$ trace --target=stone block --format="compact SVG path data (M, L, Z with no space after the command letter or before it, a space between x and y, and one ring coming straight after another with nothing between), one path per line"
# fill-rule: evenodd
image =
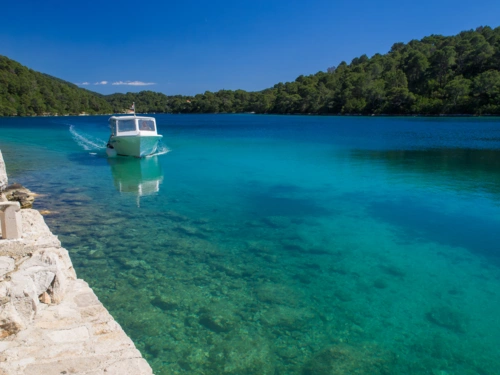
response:
M0 217L2 237L4 239L16 239L21 238L22 234L22 219L20 213L20 206L18 202L0 202Z
M87 327L82 326L71 329L57 330L53 330L47 333L47 336L55 343L67 343L87 340L90 336Z

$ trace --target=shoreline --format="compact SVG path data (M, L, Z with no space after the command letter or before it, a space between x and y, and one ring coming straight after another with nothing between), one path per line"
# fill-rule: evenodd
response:
M236 112L232 113L226 112L194 113L180 113L158 112L151 113L145 112L143 113L137 113L137 115L245 115L268 116L310 116L333 117L412 117L435 118L489 118L500 117L500 114L348 114L312 113L262 113L240 112ZM107 113L105 114L92 114L80 115L76 114L54 115L40 115L18 116L0 116L0 118L43 118L66 117L81 117L104 116L123 115L123 113Z
M48 227L39 211L27 208L19 211L23 229L21 238L13 239L0 239L0 375L44 375L72 373L104 373L126 375L152 375L152 369L131 340L102 304L87 283L83 279L78 279L68 252ZM7 181L7 174L0 150L0 187L2 191Z

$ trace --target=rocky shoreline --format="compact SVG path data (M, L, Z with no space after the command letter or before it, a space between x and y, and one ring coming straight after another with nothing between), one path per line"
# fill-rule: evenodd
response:
M39 212L28 207L20 211L23 230L21 239L0 239L0 375L29 374L45 375L60 374L120 374L147 375L152 374L151 368L119 325L108 312L85 281L77 278L67 250L63 248L57 237L53 235ZM3 158L0 151L0 190L7 190L8 179ZM3 193L0 202L6 199ZM25 191L20 198L26 198Z

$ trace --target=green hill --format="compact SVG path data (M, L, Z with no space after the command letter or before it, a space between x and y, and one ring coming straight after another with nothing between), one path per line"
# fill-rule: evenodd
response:
M263 113L372 114L500 114L500 28L480 27L475 30L465 31L455 36L434 35L406 43L395 43L387 54L376 54L370 58L364 55L353 59L351 63L342 62L337 66L312 75L298 77L294 82L280 83L271 88L260 92L230 91L207 92L194 96L164 96L150 92L119 94L106 97L116 111L135 100L140 111L186 113L249 112Z
M73 84L51 76L34 71L0 54L0 116L24 116L50 114L78 114L84 112L91 114L98 113L109 113L113 110L106 100L100 95L78 87Z
M480 27L475 30L464 31L454 36L431 35L420 40L394 44L388 53L356 57L349 64L342 62L337 66L309 76L300 76L293 82L279 83L268 89L258 92L223 90L190 96L168 96L150 91L103 96L78 88L74 85L30 70L7 58L0 56L0 115L24 115L45 113L80 113L121 112L135 101L138 112L203 113L236 113L247 112L285 114L289 113L308 114L391 114L395 115L414 114L438 115L443 114L500 114L500 28Z

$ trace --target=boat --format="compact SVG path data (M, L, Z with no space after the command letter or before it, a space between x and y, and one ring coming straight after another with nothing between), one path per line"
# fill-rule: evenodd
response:
M156 120L152 117L137 116L134 109L134 115L116 116L109 117L109 123L111 134L108 142L106 151L109 157L113 157L117 155L132 156L140 158L156 153L159 147L159 143L163 136L157 133ZM136 108L134 103L132 109Z

